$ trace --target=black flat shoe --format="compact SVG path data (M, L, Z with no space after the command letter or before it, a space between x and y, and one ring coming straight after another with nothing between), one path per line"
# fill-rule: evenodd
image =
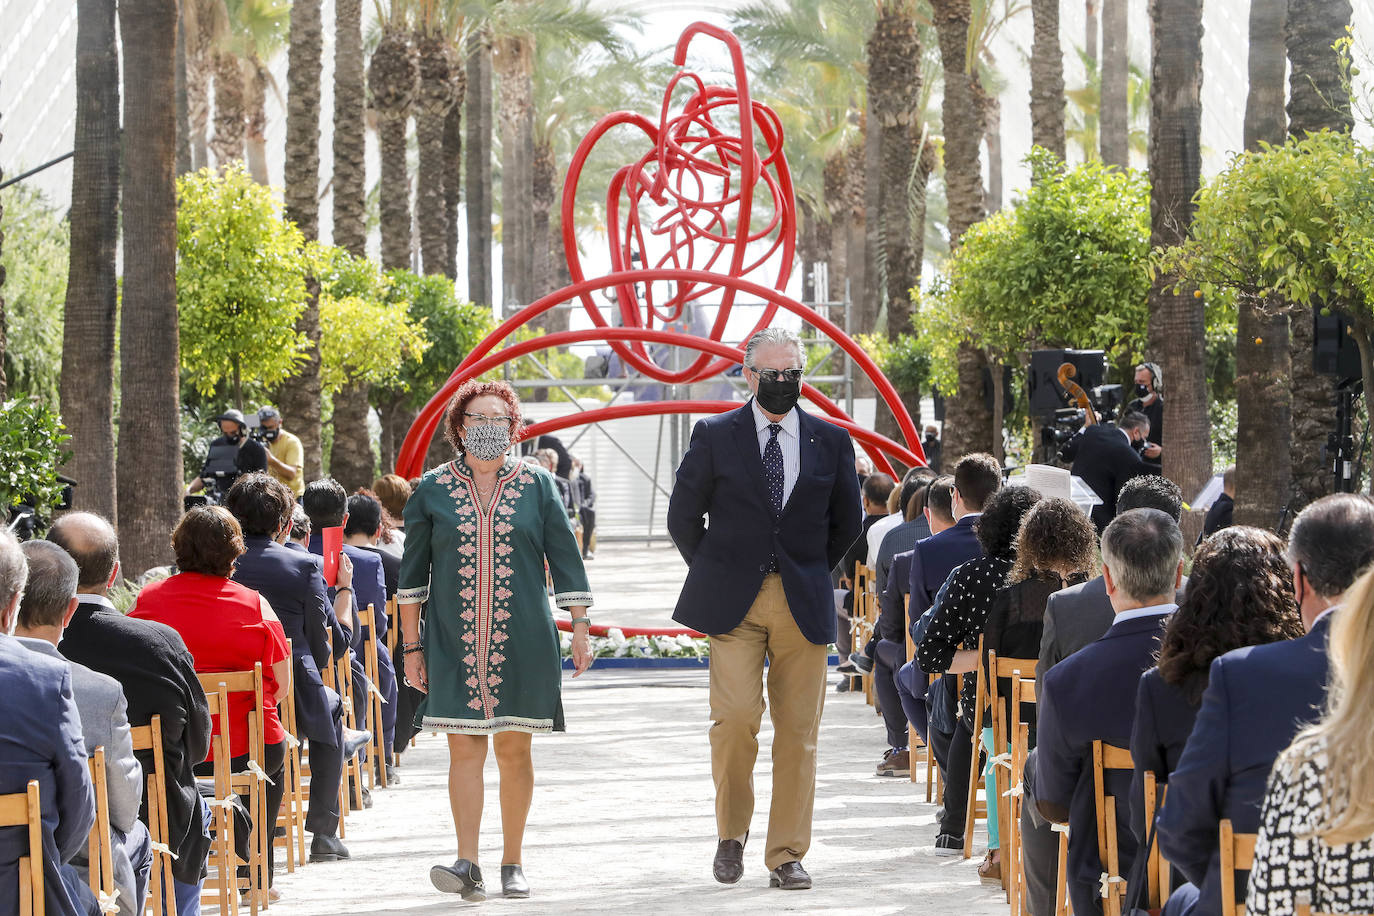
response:
M312 840L309 859L311 863L327 862L350 858L349 851L337 837L320 834L315 834Z
M713 864L713 875L718 882L725 884L733 884L739 881L743 873L743 856L744 844L734 839L726 839L719 841Z
M770 887L780 888L784 890L795 890L810 889L812 885L812 880L799 861L790 861L782 864L770 872Z
M478 902L486 899L485 887L479 867L468 860L460 858L456 860L453 866L436 865L431 868L430 873L431 881L435 888L442 892L459 894L464 900Z
M501 876L503 896L513 898L527 898L530 894L530 888L523 874L522 868L519 864L501 866Z

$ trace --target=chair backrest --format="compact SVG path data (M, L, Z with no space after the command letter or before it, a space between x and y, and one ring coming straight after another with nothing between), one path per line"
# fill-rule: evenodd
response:
M396 596L392 595L386 599L385 612L389 621L387 633L387 647L388 653L395 654L400 626L398 611L398 602Z
M1146 870L1148 881L1148 897L1150 908L1155 909L1161 908L1171 893L1170 865L1163 857L1157 840L1151 847ZM1150 769L1143 772L1143 801L1144 823L1147 834L1154 823L1156 814L1167 796L1167 784L1160 785L1157 774Z
M1236 871L1249 871L1253 866L1257 833L1235 833L1230 819L1222 819L1219 828L1220 879L1223 916L1244 916L1245 910L1244 900L1237 902Z
M29 853L27 857L22 857L19 862L20 900L20 914L45 915L43 833L41 818L41 802L38 780L32 780L27 783L26 792L0 795L0 827L27 827Z
M1002 860L1009 863L1009 902L1013 915L1027 912L1024 902L1026 890L1024 863L1021 855L1020 834L1020 816L1024 768L1029 752L1029 724L1022 721L1022 703L1034 705L1036 701L1034 666L1027 669L1013 668L1009 676L1011 685L1007 695L1011 717L1006 727L1006 740L1010 746L1010 795L1006 797L1007 817L1008 854Z
M160 716L154 715L147 726L136 726L131 728L132 747L135 752L145 752L147 763L142 767L146 778L145 799L147 807L147 824L154 848L149 895L155 913L176 916L176 905L172 890L173 885L171 843L167 819L167 791L164 754ZM165 911L161 905L165 898L166 902Z
M112 851L105 748L101 746L95 749L88 761L96 803L96 816L88 836L88 884L98 899L102 894L109 895L115 892L113 872Z
M1105 775L1108 770L1134 771L1134 764L1129 749L1108 744L1096 739L1092 746L1094 796L1099 856L1109 879L1108 892L1104 894L1104 913L1108 916L1119 916L1125 891L1124 877L1120 873L1118 849L1118 830L1115 799L1105 793Z
M220 913L230 916L237 913L238 895L237 867L234 855L234 817L222 804L217 804L213 811L214 840L209 851L208 863L215 874L205 880L201 896L202 902L215 902L220 908ZM232 792L230 770L230 733L228 691L226 683L204 684L209 715L219 717L220 729L211 738L211 758L213 762L213 777L216 803L223 803Z
M998 657L994 651L987 651L987 689L996 753L1005 753L1014 739L1006 709L1007 705L1006 698L1001 696L1001 681L1010 681L1016 674L1033 685L1037 660L1012 657Z
M253 693L254 703L247 716L248 752L250 759L261 765L264 761L264 717L265 689L261 662L257 662L252 669L238 671L197 673L198 678L207 695L223 686L225 694ZM226 699L225 713L219 716L221 732L227 735L229 728L227 721L228 704ZM226 749L230 745L226 739Z

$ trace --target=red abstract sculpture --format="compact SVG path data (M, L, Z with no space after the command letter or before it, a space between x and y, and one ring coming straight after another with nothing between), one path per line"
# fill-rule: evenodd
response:
M691 39L700 33L722 41L730 52L735 86L708 86L698 74L683 69L668 83L657 125L638 113L616 112L600 120L578 146L565 180L562 204L563 242L573 284L523 308L488 335L464 360L416 418L398 455L396 472L408 478L422 474L425 453L450 397L462 383L530 352L576 343L607 342L626 364L647 377L666 384L700 383L743 362L743 349L722 342L729 316L740 293L766 304L753 331L769 326L780 308L795 313L836 342L870 378L897 419L906 447L855 423L840 408L808 384L803 392L829 421L846 428L885 473L893 473L887 455L909 465L926 464L917 431L898 394L866 352L829 320L785 294L795 252L796 208L780 123L772 109L750 98L741 45L731 33L700 21L686 28L677 45L673 63L682 68ZM610 182L606 201L612 273L589 280L583 271L576 240L575 201L582 169L600 139L610 130L626 124L644 132L649 148L639 160L620 168ZM677 400L634 403L586 410L529 426L527 436L624 417L680 413L710 413L736 409L738 402ZM533 317L576 298L594 323L593 329L553 333L492 351ZM719 305L709 338L655 329L654 324L679 321L687 305L700 302ZM685 369L670 370L656 364L645 343L667 344L700 352ZM591 299L592 292L613 290L623 326L612 328ZM672 113L673 93L684 83L693 90L679 113ZM751 281L776 257L778 264L770 286Z

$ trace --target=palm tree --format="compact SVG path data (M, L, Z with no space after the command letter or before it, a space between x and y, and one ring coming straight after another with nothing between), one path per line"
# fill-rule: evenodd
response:
M122 562L131 575L170 560L168 534L181 514L182 461L179 436L148 436L147 429L165 428L169 418L180 416L176 282L175 109L168 102L175 92L175 36L177 24L177 0L123 0L118 10L124 62L124 159L122 224L124 273L120 347L121 367L121 402L117 470Z
M207 137L210 114L210 92L213 73L211 57L216 38L214 30L216 23L215 9L223 0L185 0L180 5L181 24L187 105L188 143L192 170L197 170L209 164Z
M463 167L463 144L462 119L467 83L467 68L463 52L463 44L454 47L453 80L455 101L445 117L443 139L443 178L446 236L443 263L443 274L452 280L456 278L459 237L459 213L460 189Z
M260 184L269 184L265 135L267 123L266 101L269 90L280 94L270 69L270 63L285 47L289 21L290 5L288 0L238 0L235 18L235 46L241 60L245 83L245 158L250 175Z
M214 80L214 133L209 145L217 167L222 170L232 162L243 160L246 131L245 112L245 82L241 63L232 46L230 14L224 2L213 4L214 29L218 39L212 53L212 61Z
M1031 81L1030 103L1032 124L1032 143L1054 153L1062 160L1065 155L1065 91L1063 57L1059 37L1059 0L1031 0L1033 23L1033 38L1030 63Z
M1128 0L1103 0L1102 11L1101 106L1100 129L1100 153L1103 162L1123 169L1129 166L1130 148L1127 98L1129 77L1128 20Z
M466 92L463 116L466 138L464 153L465 208L468 232L467 256L468 276L467 298L475 303L489 306L492 302L492 124L493 118L490 32L479 24L469 37L466 52Z
M71 440L72 459L64 470L81 484L74 492L77 507L116 519L114 432L110 420L113 410L115 332L117 320L116 251L118 228L120 140L119 58L115 35L115 7L104 0L81 0L77 6L76 111L72 189L70 258L63 332L63 370L60 383L60 411Z
M445 188L446 167L444 136L450 109L462 103L456 92L462 67L453 47L462 38L463 18L455 13L447 17L435 0L422 0L416 15L412 37L419 76L415 98L416 135L419 154L416 207L423 271L427 274L446 274L445 263L448 248L450 215Z
M1151 107L1149 157L1149 174L1151 185L1151 247L1177 246L1185 240L1194 210L1193 198L1200 184L1201 70L1202 0L1154 0L1150 7L1154 39L1151 75ZM1188 494L1197 493L1212 475L1212 461L1207 391L1203 303L1172 276L1157 277L1150 291L1149 351L1171 382L1165 409L1163 472Z
M410 183L407 165L407 125L411 106L414 101L418 76L415 59L406 30L405 10L400 0L391 0L382 22L382 35L370 61L368 79L373 105L378 114L381 152L381 179L380 192L382 263L385 269L409 268L410 264L411 224L409 193Z
M335 245L360 258L366 258L365 198L366 194L365 143L365 81L363 65L361 0L335 0L335 22L332 194L332 240Z
M319 142L322 39L320 0L294 0L290 12L284 205L284 215L298 226L307 242L318 239ZM305 454L303 473L307 480L323 476L322 451L320 366L318 346L320 334L317 282L310 280L308 305L297 321L296 329L311 341L305 359L296 375L281 387L277 399L290 428L301 438Z
M1236 377L1237 425L1235 523L1265 527L1275 527L1279 508L1288 503L1292 466L1287 439L1290 433L1292 393L1289 383L1291 372L1288 318L1277 302L1268 302L1243 294L1237 298ZM1250 7L1248 64L1249 86L1245 116L1245 149L1258 150L1262 143L1282 144L1287 128L1284 106L1285 53L1283 48L1287 0L1253 0Z
M1289 68L1288 133L1295 138L1323 129L1349 133L1352 121L1348 94L1342 85L1337 54L1332 45L1343 36L1353 14L1349 0L1290 0L1287 16L1286 44ZM1313 372L1311 354L1313 345L1312 322L1308 308L1295 311L1290 322L1290 346L1292 406L1292 431L1289 438L1293 481L1291 509L1295 512L1330 489L1328 468L1324 464L1321 449L1312 447L1314 442L1323 442L1336 421L1330 397L1330 381Z

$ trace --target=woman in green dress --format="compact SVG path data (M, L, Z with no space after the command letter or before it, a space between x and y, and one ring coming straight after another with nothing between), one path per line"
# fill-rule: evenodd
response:
M533 790L531 734L562 730L560 645L546 593L545 562L553 578L556 605L572 613L574 678L591 665L587 612L591 597L580 553L551 474L508 455L524 426L515 390L503 382L468 382L451 398L445 420L446 437L457 453L456 459L426 472L404 510L406 536L398 593L406 681L426 694L416 714L416 725L423 730L447 732L450 754L449 795L458 841L458 858L453 866L435 865L430 876L437 889L479 901L487 896L478 861L478 837L483 805L483 770L490 734L500 772L503 837L502 889L505 896L524 897L530 893L521 868L521 845ZM420 603L427 602L424 643L420 640Z

